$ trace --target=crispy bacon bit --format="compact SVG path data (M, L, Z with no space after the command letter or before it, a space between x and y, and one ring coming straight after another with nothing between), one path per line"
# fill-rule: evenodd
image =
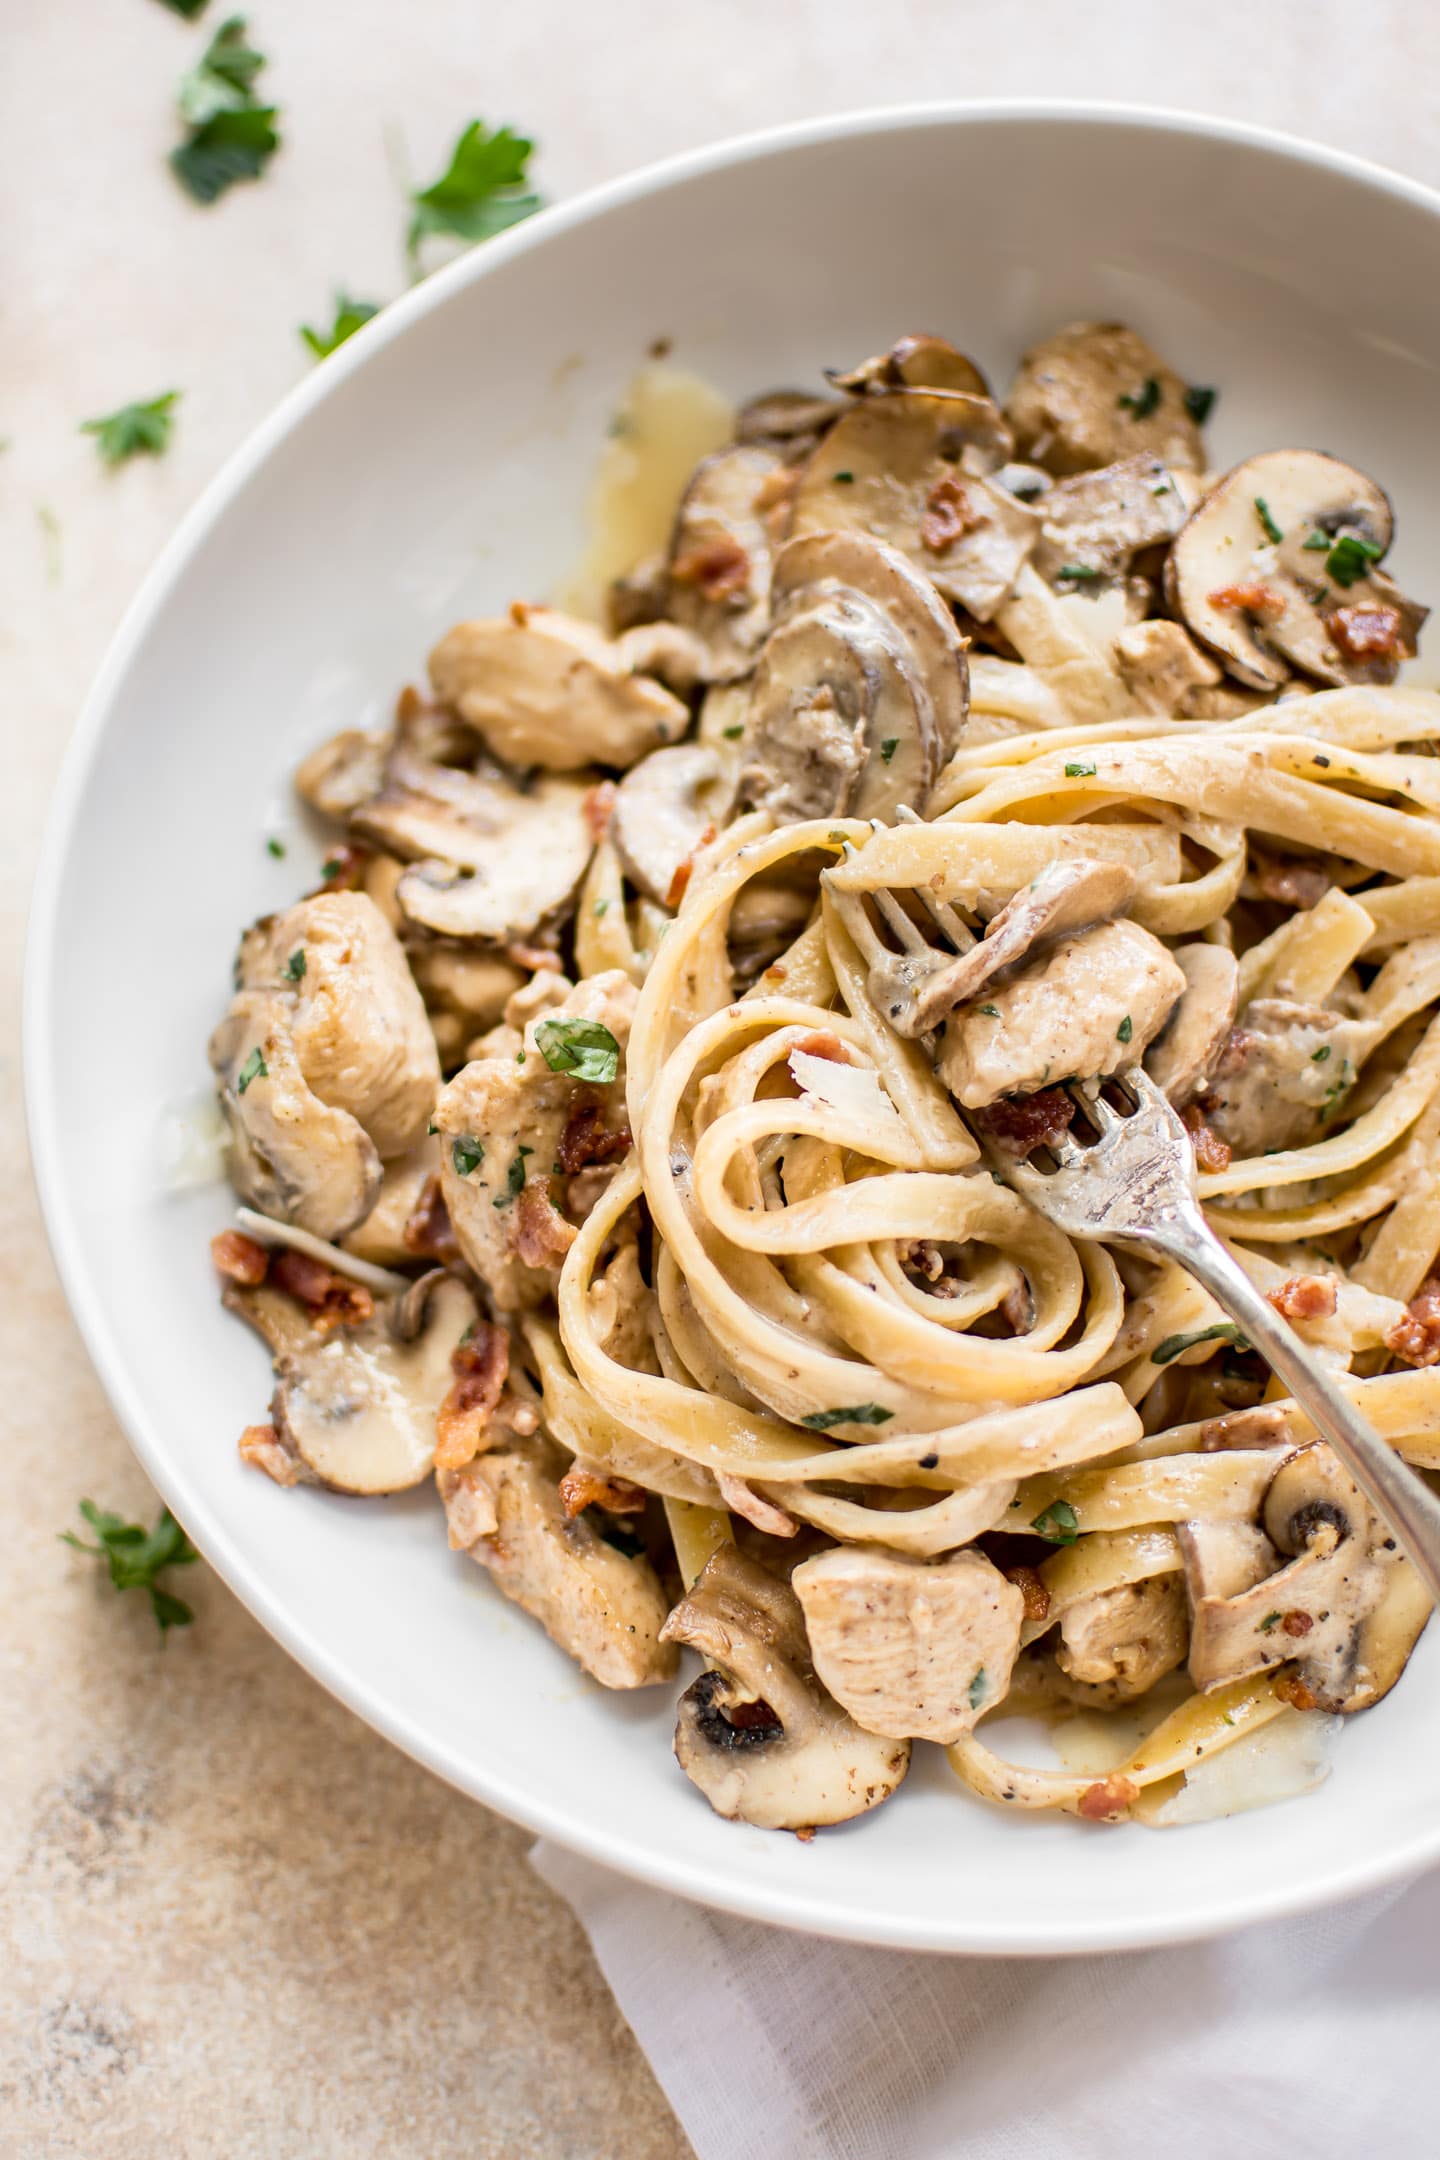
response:
M1258 581L1226 586L1211 592L1207 597L1210 604L1217 607L1232 609L1263 618L1274 619L1284 614L1286 604L1283 596Z
M1048 1616L1051 1602L1049 1590L1037 1570L1029 1566L1018 1565L1005 1569L1006 1579L1021 1590L1023 1601L1023 1618L1028 1623L1043 1622Z
M1056 1139L1068 1129L1075 1115L1075 1104L1061 1089L1046 1089L1027 1096L1003 1097L983 1109L971 1113L974 1121L997 1148L1018 1160Z
M1396 607L1383 604L1357 604L1337 607L1323 618L1333 642L1342 653L1353 659L1373 659L1396 665L1400 659L1412 657L1415 649L1403 636L1403 617Z
M723 1504L763 1533L784 1538L793 1537L800 1527L795 1518L761 1496L741 1477L720 1471L716 1478Z
M814 1840L816 1833L815 1825L797 1827L794 1832L797 1840L808 1844Z
M606 1130L606 1104L601 1096L587 1092L578 1097L559 1142L556 1157L563 1173L572 1174L594 1164L608 1164L623 1158L633 1144L629 1127L623 1123L616 1129Z
M1273 1692L1280 1699L1299 1711L1311 1711L1317 1707L1318 1699L1309 1686L1294 1673L1283 1673L1272 1681Z
M1288 1636L1296 1638L1302 1637L1310 1633L1314 1623L1311 1614L1298 1610L1291 1610L1284 1613L1280 1622L1281 1631Z
M935 482L929 492L920 526L920 543L931 553L940 554L967 532L984 521L983 515L977 512L965 487L954 475L945 475Z
M268 1280L309 1309L314 1327L323 1333L361 1324L372 1317L375 1303L369 1290L307 1254L286 1247L272 1255Z
M845 1064L849 1062L844 1046L836 1035L829 1031L818 1031L809 1035L796 1045L797 1051L823 1060Z
M438 1471L437 1484L445 1504L449 1548L455 1551L469 1551L483 1538L493 1536L499 1526L493 1496L481 1473L468 1466L457 1471Z
M944 1258L937 1243L930 1240L914 1240L899 1250L900 1265L906 1272L932 1282L939 1280L944 1271Z
M1384 1336L1385 1348L1412 1366L1430 1366L1440 1362L1440 1276L1427 1278L1400 1318Z
M1139 1795L1140 1788L1134 1780L1121 1774L1113 1774L1087 1788L1081 1795L1078 1804L1078 1812L1086 1819L1096 1821L1112 1820L1123 1814Z
M1278 902L1299 909L1312 909L1332 887L1334 881L1328 870L1316 862L1268 852L1251 841L1244 889L1246 896Z
M362 847L351 845L342 845L333 850L322 867L322 883L305 897L314 897L326 893L357 890L363 886L365 874L371 851Z
M1299 1320L1333 1316L1337 1308L1337 1285L1334 1277L1311 1275L1301 1275L1290 1278L1268 1294L1268 1303L1286 1319Z
M787 971L785 967L778 963L768 965L764 971L765 979L779 982L785 980Z
M567 1518L572 1518L593 1505L618 1514L634 1514L644 1511L646 1494L643 1488L621 1477L609 1478L577 1457L570 1469L559 1481L558 1492Z
M452 1352L451 1367L456 1379L436 1413L436 1468L459 1470L487 1446L486 1427L503 1391L509 1370L510 1338L507 1329L479 1318L465 1339Z
M550 1199L547 1176L536 1176L529 1180L520 1193L514 1212L512 1241L515 1252L524 1265L538 1269L547 1268L562 1261L577 1233L575 1227L556 1211Z
M461 1257L441 1189L439 1173L432 1173L425 1180L417 1200L403 1228L401 1241L406 1251L419 1258L433 1260L442 1265L453 1265Z
M707 600L720 601L744 589L749 582L751 567L748 552L729 536L719 536L690 550L672 563L670 573L672 580L683 585L696 585Z
M528 604L520 600L514 600L510 603L508 612L511 620L517 627L525 627L528 623L530 611Z
M606 838L613 813L617 792L617 783L605 779L591 787L582 798L581 808L593 840L598 845Z
M546 971L559 972L560 960L557 949L513 941L505 947L505 957L517 966L535 973Z
M303 1467L291 1450L284 1446L273 1423L250 1425L241 1434L238 1445L240 1456L247 1464L262 1471L281 1487L291 1487L304 1481Z
M253 1287L265 1282L271 1256L266 1248L242 1233L232 1229L217 1234L209 1243L212 1261L220 1275L229 1281L245 1287Z
M716 838L716 829L713 823L707 826L696 843L695 851L678 865L666 895L665 905L672 910L678 910L685 896L693 873L696 854Z
M1232 1151L1228 1143L1207 1124L1199 1107L1192 1103L1182 1114L1182 1121L1191 1135L1197 1167L1202 1172L1219 1172L1228 1168L1232 1159Z

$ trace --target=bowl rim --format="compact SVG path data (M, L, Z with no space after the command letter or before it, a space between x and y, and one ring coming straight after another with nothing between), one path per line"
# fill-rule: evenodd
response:
M67 1203L51 1076L57 918L80 805L119 688L190 558L261 464L350 374L461 290L523 254L634 201L726 168L853 136L1022 123L1168 133L1253 149L1329 172L1440 218L1440 191L1364 157L1268 126L1142 102L1052 98L934 100L866 108L751 131L647 164L567 199L463 254L394 300L328 360L294 385L224 461L167 539L119 620L66 747L45 822L31 898L23 968L23 1095L33 1171L45 1231L70 1311L107 1398L142 1468L239 1601L311 1676L372 1728L446 1782L527 1829L640 1882L746 1918L832 1938L943 1954L1045 1956L1134 1949L1202 1940L1255 1923L1291 1917L1384 1886L1440 1857L1440 1825L1380 1854L1356 1850L1336 1862L1324 1879L1294 1886L1279 1878L1263 1896L1210 1897L1204 1909L1179 1920L1134 1909L1076 1927L1043 1920L989 1925L945 1917L901 1922L795 1884L746 1884L715 1863L660 1852L608 1834L486 1766L477 1769L402 1711L389 1708L364 1677L349 1670L286 1611L283 1593L269 1588L232 1544L223 1516L187 1489L183 1468L160 1444L139 1391L131 1387Z

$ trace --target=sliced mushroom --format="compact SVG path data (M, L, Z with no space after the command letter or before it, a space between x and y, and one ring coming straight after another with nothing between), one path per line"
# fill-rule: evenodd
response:
M477 1315L473 1297L453 1276L436 1280L427 1295L420 1332L405 1342L391 1325L393 1300L377 1300L373 1314L358 1325L321 1333L302 1304L269 1284L247 1289L227 1283L222 1299L264 1338L272 1353L277 1381L271 1412L278 1447L298 1464L301 1477L347 1493L380 1495L419 1485L434 1466L437 1412L452 1383L451 1356Z
M1203 439L1186 406L1186 385L1136 332L1121 324L1075 323L1032 347L1024 356L1004 407L1021 453L1061 476L1087 471L1138 455L1156 456L1169 466L1200 471L1205 465Z
M1173 544L1165 571L1168 604L1239 680L1266 691L1280 687L1293 668L1327 683L1390 682L1404 658L1412 657L1427 611L1407 599L1376 566L1390 546L1394 522L1389 500L1368 476L1318 451L1291 449L1266 453L1237 465L1202 502Z
M681 738L690 718L684 704L651 678L631 672L619 650L593 625L554 610L516 604L503 618L457 624L430 654L429 669L435 695L481 735L495 756L512 767L568 772L594 763L624 769L655 746Z
M981 940L949 964L925 977L911 998L899 997L906 961L896 960L893 994L883 964L870 970L870 989L899 1033L914 1038L935 1028L948 1012L978 996L985 985L1045 941L1115 917L1128 905L1138 888L1138 876L1126 864L1079 858L1048 865L991 919Z
M1178 1572L1116 1586L1076 1600L1062 1616L1055 1658L1059 1674L1093 1703L1098 1689L1110 1703L1129 1700L1146 1692L1158 1680L1184 1662L1188 1645L1188 1619L1184 1580Z
M1186 980L1167 949L1139 926L1123 918L1065 939L1023 963L1006 982L988 985L983 1003L951 1014L944 1024L936 1070L963 1106L980 1109L1007 1095L1034 1091L1067 1078L1104 1077L1139 1061L1184 987Z
M705 643L695 633L674 621L656 620L627 629L616 640L616 649L634 673L654 676L683 698L709 680L710 657Z
M386 1164L378 1196L365 1218L342 1239L344 1250L360 1259L385 1268L403 1268L417 1257L405 1241L405 1228L421 1201L427 1181L439 1171L439 1157L435 1137L427 1135L407 1154Z
M1182 625L1162 618L1131 624L1115 637L1113 647L1117 666L1139 709L1182 718L1202 716L1200 708L1214 704L1211 694L1222 681L1221 669L1202 651Z
M346 729L322 744L302 761L295 774L295 788L304 801L323 815L341 821L382 786L384 762L391 740L387 734Z
M1227 1038L1203 1088L1204 1120L1237 1155L1251 1156L1304 1143L1338 1109L1355 1080L1360 1060L1373 1039L1373 1029L1328 1008L1277 998L1252 999Z
M989 399L989 384L974 362L943 338L925 333L902 337L889 351L868 359L850 371L825 371L834 388L859 395L877 390L911 388L952 391Z
M783 468L774 451L743 442L716 452L698 465L678 509L669 558L670 616L697 639L706 656L705 679L722 683L749 673L766 632L773 550L764 512L763 485Z
M475 774L423 760L403 751L391 757L386 788L353 814L353 829L411 864L397 885L397 900L407 920L440 935L499 944L528 939L568 907L593 851L594 837L585 813L586 783L569 777L544 777L524 791L498 776Z
M1233 954L1224 946L1200 942L1174 948L1172 955L1185 977L1185 987L1162 1031L1149 1046L1144 1059L1145 1069L1177 1107L1184 1107L1206 1082L1226 1046L1235 1017L1238 989L1238 966Z
M979 1716L1004 1698L1019 1645L1025 1603L1021 1592L981 1553L963 1550L933 1564L881 1550L835 1547L800 1563L790 1578L803 1612L816 1675L839 1704L866 1731L897 1739L919 1737L947 1744L972 1728Z
M1044 523L1035 555L1036 568L1051 581L1063 580L1065 570L1073 568L1105 577L1118 577L1128 570L1135 555L1149 547L1167 544L1181 531L1191 507L1176 477L1156 456L1140 455L1061 481L1046 494L1040 507Z
M807 464L794 499L791 538L832 530L859 530L897 549L946 596L987 622L1008 595L1039 537L1040 516L984 476L1005 463L1011 443L997 408L986 398L928 391L898 391L862 398L824 439Z
M781 390L758 395L740 408L736 424L737 441L776 449L789 462L809 454L823 434L847 408L845 401L802 391Z
M674 1748L681 1767L720 1815L767 1828L804 1829L850 1819L889 1798L908 1770L910 1742L865 1733L824 1690L811 1663L801 1606L790 1588L728 1544L719 1550L664 1624L664 1640L691 1645L713 1663L680 1698Z
M857 532L833 530L790 541L777 558L774 579L774 623L757 667L746 740L749 762L741 776L741 798L785 821L852 813L888 821L901 804L920 809L962 733L968 704L968 679L963 649L952 619L933 591L897 552Z
M1175 1526L1184 1562L1187 1586L1193 1601L1203 1598L1230 1599L1274 1572L1279 1563L1276 1550L1260 1526L1235 1517L1194 1520Z
M631 1557L608 1542L585 1513L567 1516L558 1488L569 1458L543 1433L505 1449L482 1453L460 1470L442 1470L436 1475L454 1546L484 1566L503 1594L540 1622L551 1639L603 1686L624 1690L668 1680L676 1671L677 1657L665 1636L666 1599L653 1569L643 1557Z
M382 1164L374 1143L350 1111L324 1103L306 1083L290 1033L291 1001L274 989L240 991L210 1041L209 1058L218 1080L220 1101L230 1129L230 1177L237 1193L261 1212L294 1223L325 1239L339 1239L370 1211L381 1187Z
M711 749L691 743L655 752L631 769L617 789L608 832L626 876L644 894L663 905L671 901L678 878L702 841L724 821L733 788L725 780L720 756Z

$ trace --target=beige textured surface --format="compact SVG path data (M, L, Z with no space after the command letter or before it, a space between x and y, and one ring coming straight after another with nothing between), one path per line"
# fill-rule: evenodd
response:
M673 149L778 119L913 96L1051 93L1140 98L1271 121L1440 179L1440 20L1422 1L1216 0L1198 16L1142 0L1028 0L1023 9L965 0L709 0L475 6L472 0L255 0L251 13L286 114L287 147L266 181L203 213L184 204L164 168L171 84L204 38L151 0L8 0L0 81L0 285L7 315L0 391L0 726L0 1166L6 1198L0 1305L8 1516L0 1583L0 2153L241 2160L251 2156L680 2160L689 2150L606 1994L576 1925L527 1872L523 1837L418 1771L319 1692L200 1567L183 1583L198 1624L161 1651L142 1601L118 1601L52 1538L83 1492L131 1512L152 1505L69 1326L25 1181L15 1023L22 913L43 807L79 698L143 567L218 462L306 365L292 326L322 319L333 284L382 299L400 283L397 159L428 178L465 117L511 118L541 138L543 184L556 196ZM175 385L186 392L172 455L104 477L78 420Z

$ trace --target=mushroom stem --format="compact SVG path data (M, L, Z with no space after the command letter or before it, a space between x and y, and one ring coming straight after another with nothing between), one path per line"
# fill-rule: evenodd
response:
M381 1295L400 1295L412 1288L412 1278L369 1262L295 1225L286 1223L242 1205L235 1210L234 1220L246 1233L266 1246L286 1246L304 1253Z

